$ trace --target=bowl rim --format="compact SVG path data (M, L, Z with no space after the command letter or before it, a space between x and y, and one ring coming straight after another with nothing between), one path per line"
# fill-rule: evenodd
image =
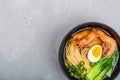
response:
M66 69L65 62L64 60L65 56L64 50L67 42L70 37L75 33L81 29L88 28L89 27L100 28L104 30L108 33L116 40L118 48L118 51L120 51L120 38L116 31L109 26L103 23L95 22L85 22L87 23L83 23L81 24L76 26L69 31L64 37L60 45L59 50L59 55L58 56L59 60L59 64L62 70L62 71L69 80L79 80L73 77L70 77L68 70ZM113 72L112 73L111 77L109 78L107 77L102 80L114 80L118 75L120 71L120 56L119 54L119 58L117 63L115 67Z

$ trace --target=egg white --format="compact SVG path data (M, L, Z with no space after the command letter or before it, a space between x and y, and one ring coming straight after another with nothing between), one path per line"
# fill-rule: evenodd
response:
M94 48L98 46L102 49L102 47L100 45L96 45L94 46L89 50L88 54L88 58L90 62L96 62L101 58L102 52L101 52L99 57L97 57L97 58L93 56L92 51Z

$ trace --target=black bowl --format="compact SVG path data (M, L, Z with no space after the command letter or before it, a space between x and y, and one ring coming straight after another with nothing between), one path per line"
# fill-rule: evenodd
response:
M89 23L84 23L80 25L77 26L68 32L62 41L60 46L59 49L59 63L62 70L69 80L79 80L75 78L70 76L68 70L66 69L65 62L65 47L68 40L73 34L77 32L86 28L93 27L94 27L102 29L108 33L115 39L117 43L118 49L120 52L120 38L118 34L117 34L115 30L114 30L108 26L102 23L94 22L87 22ZM120 71L120 56L119 54L119 58L117 63L115 67L111 77L110 78L106 77L102 80L114 80L118 75Z

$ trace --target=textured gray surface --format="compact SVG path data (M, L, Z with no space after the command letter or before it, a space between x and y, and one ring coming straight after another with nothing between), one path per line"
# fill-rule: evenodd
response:
M119 30L120 24L120 0L0 0L0 80L67 80L67 78L65 77L60 69L58 62L58 51L59 45L61 41L64 36L69 30L75 26L84 22L93 21L101 22L106 24L110 26L114 29L120 34L120 28ZM120 80L120 75L119 77L115 80Z

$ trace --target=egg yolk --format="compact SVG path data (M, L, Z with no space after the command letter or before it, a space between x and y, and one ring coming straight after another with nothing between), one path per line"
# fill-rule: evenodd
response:
M99 47L97 47L93 49L92 52L93 56L97 58L98 57L101 55L102 49Z

